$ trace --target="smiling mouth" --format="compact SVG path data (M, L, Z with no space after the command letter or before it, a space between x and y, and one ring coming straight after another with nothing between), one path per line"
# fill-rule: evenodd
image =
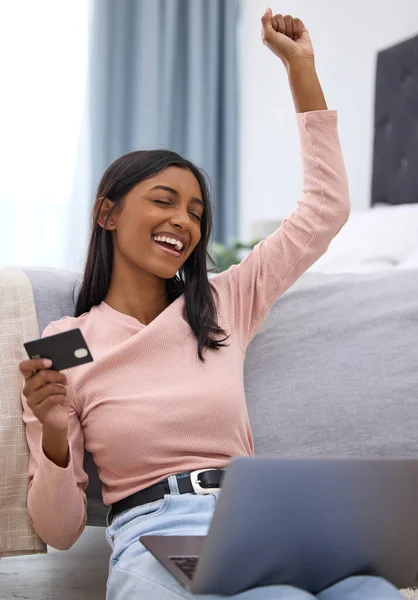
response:
M169 242L157 241L156 239L152 238L153 243L157 245L160 250L174 257L180 257L183 251L183 248L179 249L174 245Z

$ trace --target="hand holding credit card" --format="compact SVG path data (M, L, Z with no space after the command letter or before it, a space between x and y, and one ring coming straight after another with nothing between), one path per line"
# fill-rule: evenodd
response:
M19 368L26 382L21 393L26 397L27 404L43 427L43 446L45 454L57 465L65 467L67 463L68 453L67 433L71 406L71 401L67 394L67 376L59 371L93 361L92 355L80 330L78 328L24 343L29 359L21 362Z
M30 359L49 358L52 362L52 370L59 371L73 367L93 361L93 358L80 329L77 328L57 334L24 343L24 346Z

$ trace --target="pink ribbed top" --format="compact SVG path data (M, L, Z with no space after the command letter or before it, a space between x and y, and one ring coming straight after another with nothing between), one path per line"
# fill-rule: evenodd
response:
M253 454L253 443L243 384L243 366L247 346L260 327L270 307L289 286L322 255L349 216L349 194L346 174L337 132L337 114L333 111L315 111L297 115L303 168L303 191L296 210L277 231L255 247L244 261L210 280L218 314L218 322L230 335L227 347L218 351L205 351L205 364L197 358L197 342L183 315L184 299L180 297L146 327L132 316L120 313L103 302L78 318L66 317L50 324L43 332L44 336L79 327L83 332L95 361L66 371L71 407L69 434L70 458L67 468L58 467L43 454L41 443L41 426L27 407L23 396L26 431L30 451L28 507L30 519L36 532L49 545L61 549L69 548L80 535L85 525L87 476L83 469L83 447L93 454L102 483L104 503L109 504L160 481L171 474L202 468L226 466L231 457ZM280 185L277 189L278 214L280 210Z

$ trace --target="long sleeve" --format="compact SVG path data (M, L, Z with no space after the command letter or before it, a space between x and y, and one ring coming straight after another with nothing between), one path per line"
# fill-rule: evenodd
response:
M212 280L215 300L222 312L226 314L234 334L239 336L243 352L261 326L268 311L272 305L327 249L332 240L348 219L350 208L348 183L338 135L338 120L336 111L313 111L296 115L300 139L303 182L302 193L295 211L283 221L279 229L257 245L239 265L235 265Z
M84 440L80 423L77 413L72 404L69 420L68 440L69 444L69 462L66 468L61 468L47 458L42 447L42 426L28 406L26 399L22 392L23 414L23 420L26 426L26 436L30 452L29 467L28 514L34 530L45 543L57 549L64 550L72 546L81 534L85 526L86 520L86 496L85 492L88 482L88 477L83 469L84 451ZM42 337L59 333L56 323L52 323L44 331ZM67 392L71 394L70 385Z

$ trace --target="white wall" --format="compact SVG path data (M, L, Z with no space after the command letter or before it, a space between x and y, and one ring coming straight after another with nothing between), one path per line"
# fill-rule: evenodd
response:
M316 65L329 108L338 110L340 136L349 178L353 211L369 208L371 179L374 99L375 63L377 51L418 33L418 0L272 0L273 13L290 14L303 20L311 35L316 55ZM240 47L241 73L240 115L241 125L240 156L240 234L243 239L250 239L252 222L285 217L295 208L301 187L299 149L293 104L284 69L281 62L262 44L260 19L269 3L264 0L242 0Z

